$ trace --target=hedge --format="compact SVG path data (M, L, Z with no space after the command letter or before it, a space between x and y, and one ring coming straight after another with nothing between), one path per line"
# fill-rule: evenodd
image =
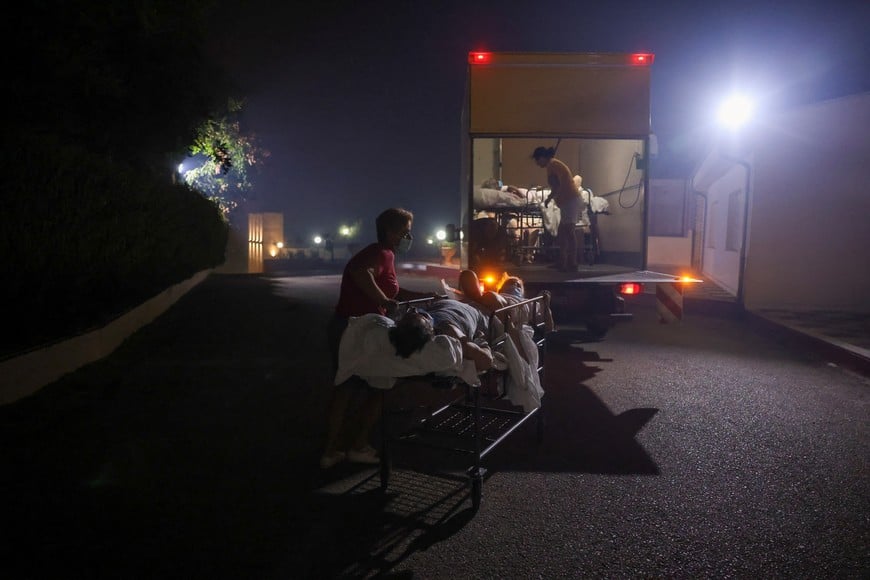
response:
M0 167L0 254L3 276L0 292L3 316L0 357L59 340L102 325L197 272L223 263L228 231L226 223L215 204L182 184L171 184L169 169L164 183L123 163L58 143L47 137L31 138L4 147Z

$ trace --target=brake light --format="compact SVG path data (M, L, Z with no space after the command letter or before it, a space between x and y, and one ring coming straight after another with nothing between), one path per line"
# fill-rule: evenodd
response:
M619 286L619 293L627 295L636 295L641 293L642 289L642 284L636 283L624 283Z
M650 53L636 53L631 55L631 64L642 66L648 66L652 64L654 60L654 54Z
M468 58L469 64L488 64L491 62L492 54L488 52L470 52Z

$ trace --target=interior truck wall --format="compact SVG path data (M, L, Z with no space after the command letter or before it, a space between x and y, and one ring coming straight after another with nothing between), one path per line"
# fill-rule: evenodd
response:
M492 178L498 179L500 174L499 165L499 139L487 138L474 139L473 148L473 165L472 182L474 186L479 186L486 180Z
M577 172L583 177L583 186L592 190L595 195L605 197L609 203L609 215L601 216L598 221L600 232L600 243L603 252L625 254L624 260L639 262L643 246L643 229L642 225L644 201L644 192L642 186L643 172L636 168L634 155L643 156L642 140L584 140L583 144L582 159Z
M870 247L870 192L867 187L870 151L867 129L870 125L870 92L794 110L773 119L765 119L764 130L754 140L754 175L749 243L745 279L745 306L749 309L778 308L870 311L870 259L867 252Z
M536 147L555 147L557 139L504 139L502 147L503 157L503 179L505 183L519 187L528 187L532 186L547 187L546 170L539 167L534 161L531 156ZM574 168L579 164L580 150L580 142L576 140L563 140L559 145L556 157L566 163L575 175L577 172Z

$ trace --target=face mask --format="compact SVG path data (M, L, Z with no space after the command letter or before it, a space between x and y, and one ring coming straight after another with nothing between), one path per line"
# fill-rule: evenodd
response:
M506 294L510 294L523 299L523 289L518 283L514 282L507 282L501 287L500 293Z
M397 249L397 253L406 253L410 250L411 246L412 240L408 238L402 238L399 242Z

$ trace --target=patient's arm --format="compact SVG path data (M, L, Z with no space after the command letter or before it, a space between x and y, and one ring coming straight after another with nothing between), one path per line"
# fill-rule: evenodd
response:
M493 362L493 358L491 350L488 346L482 346L477 344L473 341L455 325L448 323L438 326L437 333L453 337L459 340L462 346L463 359L473 361L478 372L482 372L487 370L492 367Z
M545 328L546 332L552 332L555 330L555 326L551 308L550 309L551 294L548 290L544 290L541 294L543 298L540 304L540 307L543 312Z

